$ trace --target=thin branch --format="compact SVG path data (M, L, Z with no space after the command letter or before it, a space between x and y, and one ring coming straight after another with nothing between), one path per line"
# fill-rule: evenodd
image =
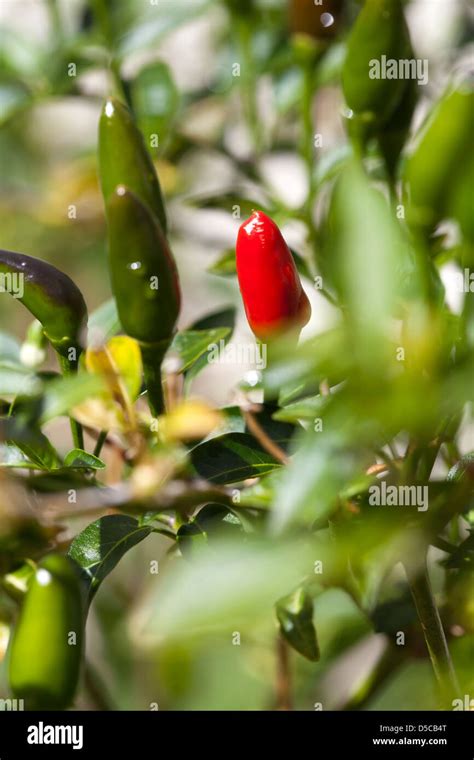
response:
M377 463L372 465L366 470L366 474L369 475L373 475L380 474L380 473L388 471L391 467L386 463Z
M106 443L107 439L107 431L103 430L99 433L99 434L97 438L93 453L94 456L99 457L103 446Z
M282 635L278 634L276 641L276 663L277 667L276 680L276 710L288 711L293 709L291 690L291 673L289 655L289 647Z
M84 682L85 688L89 697L93 703L95 708L100 711L109 711L115 709L111 705L110 700L102 681L93 665L87 660L84 667Z
M290 459L279 445L273 441L259 423L253 413L246 409L242 409L242 413L247 426L251 433L266 451L279 462L285 465L289 463Z
M59 519L95 512L100 512L106 509L123 507L133 502L134 511L141 512L148 512L154 509L159 510L165 509L186 510L192 507L212 501L218 502L236 508L232 498L233 492L228 488L210 485L207 481L199 479L188 481L171 481L162 488L141 503L136 501L131 484L127 481L114 486L101 488L85 488L78 491L76 503L64 506L65 494L58 494L38 495L38 505L45 517L52 517Z
M440 616L433 595L425 561L421 568L414 568L409 564L405 562L405 568L408 581L415 604L436 679L439 684L444 704L451 704L453 699L459 695L460 689L454 669Z
M330 387L327 379L323 379L325 380L322 380L319 386L320 394L324 397L328 397L330 394Z

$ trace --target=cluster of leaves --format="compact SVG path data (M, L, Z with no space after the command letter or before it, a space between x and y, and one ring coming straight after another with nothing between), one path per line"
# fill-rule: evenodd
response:
M283 3L222 4L227 21L217 54L222 62L205 91L182 97L162 60L146 64L131 81L123 76L123 65L135 51L150 51L169 31L209 10L210 2L169 3L164 13L153 7L137 17L137 3L95 0L86 6L74 34L65 37L53 8L58 51L27 51L19 39L9 39L4 50L0 96L6 131L17 113L42 99L67 93L81 96L81 81L66 75L71 59L82 73L106 66L119 93L131 104L144 135L160 134L156 156L175 164L195 143L181 126L192 109L207 109L214 100L227 107L233 91L229 79L232 61L242 59L244 73L238 83L251 146L247 158L234 154L224 128L213 138L213 147L231 161L240 182L226 193L186 199L194 208L249 212L256 204L280 223L297 218L306 231L306 244L294 256L301 275L309 281L322 276L323 294L335 309L331 328L292 347L283 339L273 345L269 363L258 386L240 385L242 404L216 409L193 399L193 381L206 366L208 345L231 341L236 311L232 307L208 315L176 334L171 349L167 383L172 404L156 425L146 409L138 344L122 333L113 300L89 315L89 336L103 336L103 345L89 344L77 375L67 377L24 364L22 348L11 334L0 333L0 571L7 576L18 563L63 545L79 568L90 603L100 585L128 551L154 533L173 541L168 570L134 612L131 632L140 646L235 630L261 619L274 621L287 642L306 659L328 663L370 631L387 634L390 643L399 629L410 631L414 644L401 654L390 644L380 669L381 679L402 664L418 646L414 609L405 583L393 583L393 567L435 547L442 550L447 592L443 619L472 640L474 629L468 607L473 559L472 454L462 455L459 446L463 417L472 399L474 313L470 291L459 314L448 308L440 275L441 265L473 266L473 240L464 223L467 187L458 165L445 168L456 204L446 204L436 221L455 220L459 226L456 242L433 228L425 232L396 214L405 198L406 162L386 167L380 143L347 142L314 161L311 103L318 89L339 84L348 28L332 42L303 40L286 32ZM308 172L308 199L301 210L290 209L267 183L253 155L296 146L290 127L303 103L303 132L297 146ZM329 589L343 589L363 614L364 624L321 653L312 609ZM429 511L370 505L369 489L383 480L391 484L429 487ZM62 456L44 431L46 425L70 413L98 441L93 451L75 447ZM270 77L278 117L276 125L261 123L253 94L262 74ZM225 251L210 267L210 276L235 277L234 251ZM72 537L69 517L84 514L91 508L103 515ZM100 476L106 467L104 450L120 462L120 478L111 486ZM369 695L362 688L351 706L362 706ZM445 161L441 137L433 163ZM265 402L253 405L254 391L263 391ZM172 398L175 387L184 389L179 400Z

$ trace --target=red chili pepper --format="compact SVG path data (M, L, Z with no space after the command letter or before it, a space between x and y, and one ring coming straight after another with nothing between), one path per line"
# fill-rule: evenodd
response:
M250 218L241 225L237 238L236 253L237 271L240 289L249 325L256 336L262 340L292 329L300 331L310 318L311 308L307 297L304 291L291 253L277 225L261 211L254 211Z

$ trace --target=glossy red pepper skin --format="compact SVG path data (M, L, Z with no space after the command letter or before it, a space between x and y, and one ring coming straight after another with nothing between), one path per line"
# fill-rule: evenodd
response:
M310 318L311 308L307 297L304 291L291 253L278 227L273 220L260 211L255 211L241 226L237 237L236 254L237 271L240 289L249 325L256 336L262 341L289 330L300 331Z

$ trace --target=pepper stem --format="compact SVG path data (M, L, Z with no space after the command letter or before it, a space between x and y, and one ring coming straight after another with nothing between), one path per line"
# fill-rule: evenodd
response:
M69 418L74 447L80 449L84 449L84 441L82 425L70 416ZM78 361L72 361L60 354L58 354L63 376L68 376L73 374L77 371Z
M156 343L149 344L141 343L140 345L143 364L145 383L147 389L149 406L154 418L165 412L165 406L161 370L164 357L170 345L170 338Z
M421 625L436 679L441 689L443 701L450 703L459 693L459 686L451 658L442 624L438 610L434 600L425 559L421 568L412 567L408 562L404 563L406 573L412 595Z

